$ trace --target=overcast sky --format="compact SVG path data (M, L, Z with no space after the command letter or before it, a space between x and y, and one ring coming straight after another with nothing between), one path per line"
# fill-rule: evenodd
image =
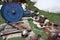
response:
M60 10L60 0L32 0L30 1L35 2L35 5L34 6L41 10L49 11L50 12L58 12L59 14Z

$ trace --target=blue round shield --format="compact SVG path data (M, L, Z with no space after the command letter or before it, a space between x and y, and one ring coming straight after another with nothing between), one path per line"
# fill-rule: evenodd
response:
M16 22L22 19L23 13L24 12L22 7L20 7L22 6L17 3L13 2L11 3L9 3L3 6L2 9L2 15L5 20L11 22Z

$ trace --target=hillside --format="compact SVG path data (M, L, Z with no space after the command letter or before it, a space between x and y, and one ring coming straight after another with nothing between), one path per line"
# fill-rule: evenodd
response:
M37 10L41 13L39 14L42 14L46 17L51 21L56 23L60 23L60 14L55 13L57 14L53 13L51 13L40 10L39 10L33 6L35 4L33 3L28 0L26 0L29 6L28 9L31 10Z

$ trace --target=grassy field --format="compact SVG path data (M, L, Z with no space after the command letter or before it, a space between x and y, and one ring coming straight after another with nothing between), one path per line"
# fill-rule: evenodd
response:
M9 40L23 40L23 38L21 37L17 37L8 39ZM1 38L0 36L0 40L4 40Z
M0 14L0 24L3 24L5 21Z
M1 36L0 39L1 40L3 40Z
M23 38L21 37L14 37L16 38L7 39L10 40L23 40Z

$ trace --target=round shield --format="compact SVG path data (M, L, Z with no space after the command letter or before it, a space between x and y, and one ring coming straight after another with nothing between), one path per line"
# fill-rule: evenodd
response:
M2 9L2 15L5 20L11 22L16 22L22 19L23 13L23 9L18 3L12 2L13 3L9 3L3 6Z

